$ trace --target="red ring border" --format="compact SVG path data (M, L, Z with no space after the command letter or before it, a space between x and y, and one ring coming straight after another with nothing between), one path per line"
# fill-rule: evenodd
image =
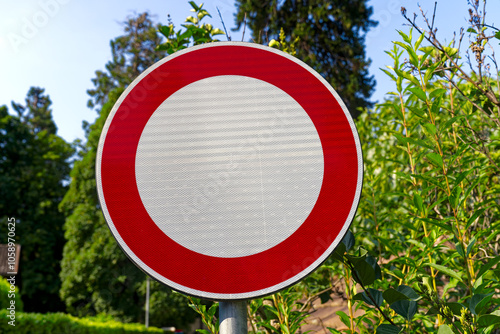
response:
M317 78L305 64L300 64L287 55L242 43L242 45L215 43L207 47L186 49L184 53L166 58L153 66L153 70L139 80L134 81L109 116L100 156L100 177L103 206L108 213L108 223L113 225L126 247L122 247L134 263L136 257L161 277L176 284L172 288L191 294L192 290L220 295L250 294L254 291L264 291L303 274L320 257L328 250L331 244L339 239L339 234L349 223L348 216L357 199L359 154L351 126L341 105L325 82ZM147 121L161 103L176 91L193 82L206 78L221 75L237 75L250 77L267 82L281 89L295 99L308 114L316 128L323 148L324 162L324 173L323 182L317 202L308 217L296 232L287 239L274 247L257 254L236 258L218 258L197 253L178 244L162 232L150 218L140 199L135 178L135 156L139 140Z

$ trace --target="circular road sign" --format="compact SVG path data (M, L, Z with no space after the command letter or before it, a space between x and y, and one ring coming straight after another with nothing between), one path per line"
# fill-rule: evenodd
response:
M249 43L217 42L184 49L161 60L142 73L123 93L108 116L99 143L96 168L97 188L103 212L112 233L128 257L147 274L176 290L199 297L218 300L247 299L273 293L297 282L318 267L331 253L346 233L357 209L362 186L362 153L356 129L348 110L332 87L317 73L301 61L276 49Z

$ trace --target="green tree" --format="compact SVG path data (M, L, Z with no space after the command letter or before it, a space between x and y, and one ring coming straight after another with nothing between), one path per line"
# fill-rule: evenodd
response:
M0 164L0 216L3 222L9 217L14 217L17 223L16 232L16 242L22 245L20 264L19 284L26 311L46 312L64 310L64 306L59 297L60 280L59 275L64 239L63 234L64 217L58 210L58 205L67 189L67 185L70 168L69 160L74 151L71 145L55 134L57 129L52 119L49 96L44 95L44 89L33 87L29 91L24 105L12 103L18 115L10 115L6 106L0 107L0 145L1 149ZM7 224L1 224L0 231L5 235Z
M369 76L368 69L370 61L366 59L364 44L364 37L369 28L375 26L376 22L369 20L373 9L367 5L365 0L356 0L352 1L340 0L331 1L313 0L294 1L290 0L280 1L236 0L237 9L236 18L237 30L246 24L252 31L252 39L260 43L267 43L272 39L278 40L282 28L289 42L299 39L296 44L296 56L311 66L331 84L343 99L353 116L357 116L359 112L358 107L368 107L373 105L369 100L375 84L373 76Z
M154 24L150 14L146 12L133 17L128 17L123 23L124 30L125 34L110 41L112 60L105 65L106 71L99 70L95 72L96 76L92 81L95 87L87 91L90 97L88 104L89 108L100 107L106 103L108 95L114 88L121 87L125 87L134 79L151 65L164 57L166 53L160 50L154 48L161 43L162 39L157 33L159 26Z
M90 98L89 105L97 108L100 114L93 125L84 124L87 139L80 152L80 159L75 162L71 174L71 185L60 206L67 216L65 224L65 236L67 242L64 248L61 273L62 285L60 293L70 312L79 316L103 313L110 315L122 321L144 322L144 308L146 289L146 276L124 254L113 237L104 219L97 196L95 173L96 154L99 138L106 119L116 101L127 85L144 70L164 56L166 51L156 51L155 47L160 44L156 27L149 14L144 13L127 19L124 23L124 35L111 41L112 60L106 64L107 72L97 71L94 81L95 88L89 91ZM155 326L170 326L183 327L195 320L195 313L190 310L183 297L159 283L151 282L150 323Z
M50 134L55 134L57 130L56 126L52 118L52 112L50 108L52 102L48 96L44 96L43 94L45 90L38 87L31 87L25 100L26 106L13 102L12 103L12 107L17 113L21 121L26 124L29 124L33 132L36 133L45 130Z
M385 101L374 110L359 117L357 124L365 157L365 182L354 230L366 260L366 250L380 258L380 266L368 266L351 252L338 254L350 270L355 281L363 285L363 291L351 294L351 307L361 307L367 312L359 317L343 314L347 328L341 333L462 333L500 334L500 255L500 108L499 73L495 63L494 49L487 46L499 42L500 34L493 24L487 24L483 4L479 0L470 2L469 39L468 49L455 48L464 36L457 37L457 43L444 44L437 38L433 20L422 14L422 22L415 22L413 16L407 17L405 8L401 11L413 29L399 32L400 37L388 53L394 62L383 71L394 81L394 90Z

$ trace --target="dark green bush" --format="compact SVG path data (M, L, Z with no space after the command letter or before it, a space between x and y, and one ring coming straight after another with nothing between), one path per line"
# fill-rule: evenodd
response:
M15 317L15 327L8 323L12 320L7 317L8 313L7 310L0 310L0 333L7 334L30 334L34 333L41 334L125 334L133 333L135 334L150 333L164 333L161 329L154 327L146 328L144 325L135 323L121 323L116 321L110 320L103 321L103 319L95 318L78 318L62 313L51 313L45 314L16 312Z

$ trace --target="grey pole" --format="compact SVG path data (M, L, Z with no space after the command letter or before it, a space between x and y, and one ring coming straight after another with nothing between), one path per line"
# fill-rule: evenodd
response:
M247 334L247 301L243 300L244 301L231 301L219 302L219 334Z
M148 328L149 326L149 307L150 289L150 280L149 276L147 276L146 287L147 288L146 295L145 315L145 327Z

